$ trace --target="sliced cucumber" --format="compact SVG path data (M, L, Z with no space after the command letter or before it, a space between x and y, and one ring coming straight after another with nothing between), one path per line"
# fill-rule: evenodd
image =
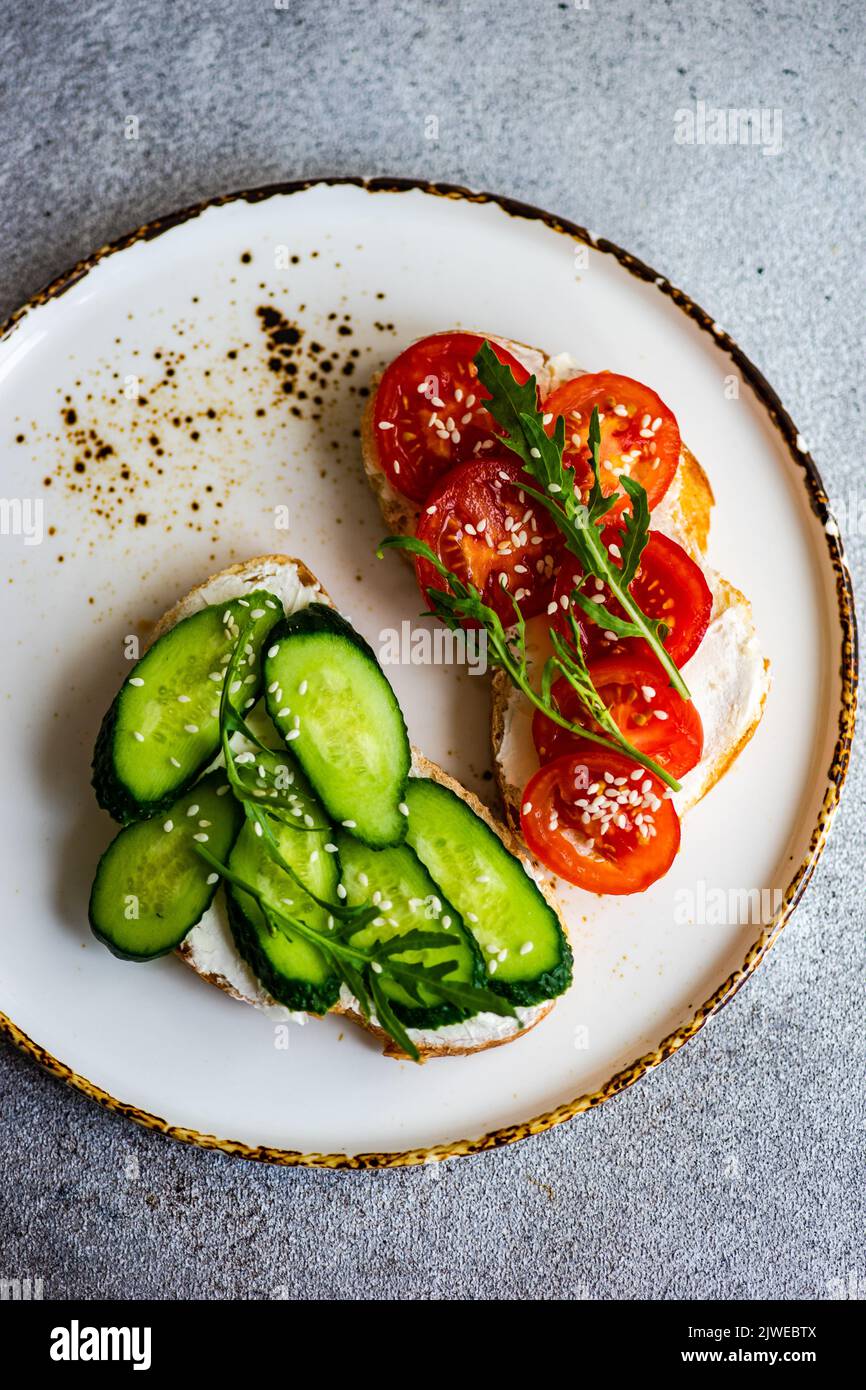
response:
M340 982L323 955L309 942L268 928L259 905L247 894L227 883L229 920L238 950L273 997L291 1009L324 1014L339 998ZM232 871L260 893L274 908L296 916L323 932L328 930L328 914L303 888L272 859L248 820L238 838L228 864ZM325 847L333 843L330 830L305 830L284 821L269 821L282 856L295 871L302 883L321 899L336 901L340 870L336 854ZM313 813L317 825L325 820L324 814L296 769L293 781L306 811Z
M405 796L409 810L407 840L431 875L460 912L479 945L487 963L487 986L514 1004L529 1006L562 994L572 981L572 954L559 919L519 861L479 816L455 793L430 779L410 778Z
M214 771L170 806L166 813L122 829L100 859L91 892L89 915L93 933L118 957L139 961L148 960L174 950L210 905L218 886L218 877L196 851L196 844L202 844L216 857L225 863L243 820L243 810L230 793L224 771Z
M370 646L332 609L317 602L281 621L271 634L263 669L270 717L303 767L315 791L332 820L349 828L353 835L375 848L397 844L405 838L407 820L401 810L411 758L406 727L398 702Z
M231 701L239 711L251 707L259 693L261 681L259 649L283 611L279 600L262 589L230 602L210 606L185 618L156 642L136 665L105 716L98 736L93 761L93 782L99 804L121 823L145 818L167 807L185 789L192 785L217 752L219 737L218 711L225 670L241 630L251 620L249 647Z
M380 910L380 916L352 937L352 942L365 947L413 930L440 933L443 947L407 951L398 955L397 960L429 966L453 959L454 969L444 978L450 983L464 983L480 986L486 983L482 956L472 936L468 933L458 912L448 901L408 844L377 850L365 845L345 832L340 832L337 841L347 901L352 906L372 901ZM393 1004L394 1012L404 1025L433 1029L465 1019L470 1011L436 999L420 985L418 992L423 1002L420 1006L398 982L382 978L382 989Z

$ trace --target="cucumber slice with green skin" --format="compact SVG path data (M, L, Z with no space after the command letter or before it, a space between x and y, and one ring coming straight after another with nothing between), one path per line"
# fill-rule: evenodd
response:
M371 648L332 608L315 603L280 621L272 632L263 665L267 708L271 719L302 766L330 818L371 847L384 847L401 843L406 833L406 816L401 811L411 760L407 731L398 702Z
M249 638L252 654L247 656L237 678L242 682L231 700L238 710L250 709L261 689L259 650L284 609L277 598L261 589L230 602L209 606L182 620L156 642L132 670L105 717L98 736L93 761L93 783L99 804L122 824L148 817L168 807L182 791L192 786L216 754L219 743L218 710L226 666L241 630L252 620Z
M409 810L407 840L426 868L461 913L487 961L487 970L495 961L495 972L487 976L487 987L516 1005L530 1006L562 994L572 981L572 954L559 919L520 862L481 818L451 790L429 779L411 777L405 794Z
M226 883L229 921L238 951L273 997L290 1009L325 1014L339 998L340 981L321 952L309 941L269 930L259 905L246 893ZM255 834L253 823L248 820L239 834L227 867L251 886L258 889L269 904L327 933L329 915L307 892L270 857L262 839ZM323 899L336 901L340 870L337 854L325 848L333 843L331 830L303 830L288 823L269 822L282 856L311 891ZM320 825L327 820L297 771L295 784Z
M208 775L173 804L164 815L123 828L100 858L91 892L89 914L92 931L116 955L126 960L146 961L167 953L177 947L211 904L220 880L195 850L200 843L224 863L231 850L243 820L243 810L231 794L223 770Z
M413 930L441 933L443 947L406 951L395 958L402 961L430 966L452 959L456 967L445 976L447 982L483 986L486 982L484 965L479 948L458 913L443 894L408 844L379 850L371 848L343 831L337 837L343 881L350 907L371 901L380 908L380 917L352 936L352 943L365 947ZM406 1026L431 1030L467 1018L471 1011L433 997L420 985L419 994L424 1003L420 1006L398 982L383 978L381 984L399 1020Z

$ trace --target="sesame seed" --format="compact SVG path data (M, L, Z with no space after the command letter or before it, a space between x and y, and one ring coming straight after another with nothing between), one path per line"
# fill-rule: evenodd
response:
M203 843L207 842L209 838L207 834L208 833L200 832L193 835L193 840L199 842Z
M534 447L530 449L530 456L533 458L540 458L541 456L540 450Z
M356 821L352 819L347 819L340 822L344 827L351 829L356 827Z
M300 736L300 731L297 727L285 733L285 739L287 742L295 739Z
M337 853L338 848L334 843L329 842L324 845L325 851L329 853Z
M130 677L129 684L133 686L139 687L144 685L144 680L139 677Z
M277 717L282 719L287 717L291 715L291 710L288 706L278 711Z
M547 615L554 615L557 611L557 603L554 601L548 604L547 611Z
M663 721L668 719L668 712L658 709L653 711L654 716L658 719Z
M561 492L561 486L556 483L549 483L547 489L552 494Z
M267 651L267 658L273 658L277 655L279 648L277 644L273 644Z
M381 964L376 961L371 962L373 973L381 974L383 968Z

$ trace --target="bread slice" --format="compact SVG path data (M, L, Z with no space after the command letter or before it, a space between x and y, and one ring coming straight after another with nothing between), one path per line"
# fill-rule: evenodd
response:
M195 587L156 623L151 642L161 636L182 619L211 604L223 602L260 587L266 588L282 601L287 614L314 601L334 605L326 590L302 561L285 555L264 555L226 568ZM177 949L178 954L200 977L232 997L264 1010L275 1018L303 1023L308 1015L289 1012L266 991L236 949L220 893L214 903ZM531 1008L517 1008L518 1019L486 1014L435 1030L408 1030L422 1057L465 1055L509 1042L541 1021L553 1007L555 999ZM495 818L476 796L413 748L412 775L434 778L461 797L487 823L535 880L555 911L559 911L548 885L540 879L527 852L508 827ZM404 1055L382 1029L365 1023L355 1002L346 990L334 1011L366 1027L383 1042L385 1055L400 1057Z
M705 564L714 497L707 476L687 446L683 443L679 467L670 489L652 514L652 525L683 546L702 567L714 595L710 627L698 651L682 671L704 725L705 747L701 763L686 776L674 802L681 814L695 805L728 770L760 724L770 683L769 663L761 656L751 606L743 594ZM532 707L501 671L494 673L491 692L491 743L497 781L509 827L517 831L522 790L539 765L531 736ZM373 420L376 396L374 391L364 412L361 439L364 468L389 529L397 534L414 534L421 508L395 491L382 468ZM510 340L497 338L538 379L542 401L559 385L583 373L568 353L551 358L539 350ZM540 669L550 650L547 618L541 617L526 623L530 668Z

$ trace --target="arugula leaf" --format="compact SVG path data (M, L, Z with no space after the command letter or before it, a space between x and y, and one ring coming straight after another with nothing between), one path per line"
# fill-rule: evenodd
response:
M624 512L624 532L620 547L622 560L621 569L621 582L626 588L630 585L635 575L644 549L648 541L650 517L646 490L624 473L619 480L632 502L632 510Z
M576 651L571 653L555 632L550 632L556 655L544 667L541 692L536 691L529 676L525 636L525 623L515 601L516 619L510 637L496 611L485 604L477 589L451 572L427 544L416 537L390 536L381 542L377 552L380 558L387 547L402 548L429 561L449 586L450 592L432 587L426 589L433 612L451 626L456 626L462 619L469 618L482 625L488 636L488 662L504 670L532 704L561 727L613 751L622 752L652 772L675 791L681 785L662 767L631 744L616 725L590 679L582 653L579 632L573 614L569 614ZM551 693L554 671L551 662L566 676L577 691L595 721L607 731L604 735L565 719L553 703Z
M389 978L403 987L420 1004L419 990L423 988L433 998L471 1009L473 1013L489 1012L508 1017L517 1017L515 1007L504 998L482 987L447 981L441 977L454 969L456 962L446 961L429 966L392 959L396 951L427 948L419 944L419 939L439 948L447 947L449 941L442 933L409 932L394 941L363 947L353 944L343 931L323 932L273 904L256 888L220 861L201 844L196 844L196 852L222 877L256 901L271 929L306 940L322 952L333 970L351 991L368 1023L373 1018L410 1058L418 1062L421 1056L394 1011L381 985ZM358 922L352 930L356 932L363 923Z
M295 800L302 794L283 789L270 774L288 766L287 755L268 749L251 731L225 695L240 666L245 664L249 623L240 634L228 666L220 708L220 739L230 787L252 825L264 851L315 903L328 913L328 932L312 926L272 902L199 844L194 848L214 870L258 903L269 931L307 940L323 953L333 971L350 990L368 1022L375 1016L379 1025L408 1056L418 1062L421 1056L395 1013L381 984L386 978L398 983L418 1005L422 1004L421 989L434 999L470 1009L516 1017L514 1006L492 991L443 979L457 967L454 958L428 965L399 960L395 957L412 950L447 949L450 943L447 933L411 929L402 935L361 947L352 939L381 913L374 904L350 905L321 898L304 882L282 853L272 827L277 823L305 830L330 828L322 825L297 825ZM253 763L239 762L230 742L234 733L240 733L258 749ZM285 793L273 798L272 790Z
M491 395L485 407L505 432L502 442L522 459L527 472L539 482L540 488L523 488L547 509L563 536L567 547L579 560L585 573L603 581L626 614L635 635L643 637L660 662L681 698L690 699L689 690L659 637L658 625L644 614L628 589L649 534L649 512L644 488L635 480L622 478L623 485L632 503L632 520L627 526L628 569L621 571L610 556L602 536L601 522L617 501L615 494L605 498L599 479L600 428L597 409L593 410L588 433L589 456L594 479L585 505L576 496L574 470L563 466L562 457L565 440L564 420L560 416L552 437L548 436L536 404L527 410L529 382L519 387L509 368L500 362L486 341L474 358L480 382Z

